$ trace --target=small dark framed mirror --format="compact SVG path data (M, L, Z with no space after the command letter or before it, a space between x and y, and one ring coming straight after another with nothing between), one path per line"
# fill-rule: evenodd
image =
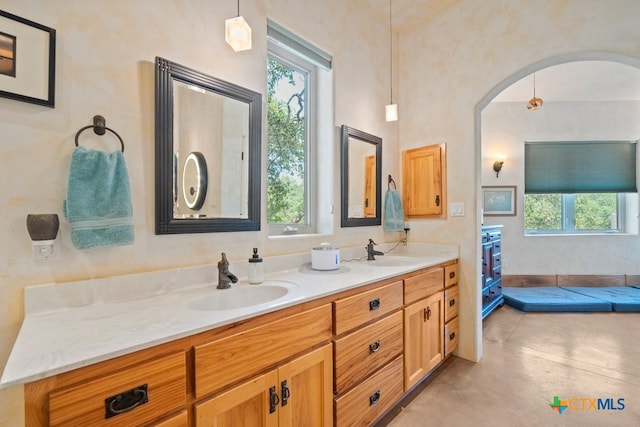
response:
M381 180L382 158L382 142L381 138L353 128L343 125L341 129L341 227L368 226L381 225Z
M156 63L156 234L247 231L260 231L261 128L262 113L261 94L158 57Z

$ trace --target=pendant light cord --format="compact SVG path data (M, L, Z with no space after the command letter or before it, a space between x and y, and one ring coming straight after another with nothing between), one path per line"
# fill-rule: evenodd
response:
M390 104L393 104L393 47L392 24L392 0L389 0L389 19L390 25L389 23L390 39L390 94Z
M237 0L237 15L239 18L240 14L240 0Z

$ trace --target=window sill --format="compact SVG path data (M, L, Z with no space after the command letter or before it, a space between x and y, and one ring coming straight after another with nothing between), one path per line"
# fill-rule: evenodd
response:
M595 232L573 233L548 233L543 232L539 233L525 233L524 236L527 237L568 237L591 236L636 236L636 234L621 232Z
M316 239L324 236L329 237L333 236L330 234L313 233L299 234L294 233L292 234L285 234L269 235L267 239L274 240L280 240L297 239L314 238Z

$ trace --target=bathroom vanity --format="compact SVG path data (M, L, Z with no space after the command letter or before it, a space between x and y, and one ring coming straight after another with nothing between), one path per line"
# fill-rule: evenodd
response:
M300 267L269 275L263 285L232 285L232 289L219 291L210 286L173 289L163 294L131 301L116 301L97 304L30 315L28 306L25 321L3 376L2 386L25 383L26 426L100 425L171 426L237 425L240 418L245 425L293 426L369 425L382 416L455 351L458 341L458 247L437 248L430 244L421 255L379 257L381 264L358 261L333 272L306 272ZM224 306L215 295L241 296L243 302L251 292L267 295L273 300L247 306ZM56 345L46 336L58 327L62 343L46 352L47 347ZM45 297L65 293L50 287L41 291ZM288 291L282 296L275 293L279 285ZM176 276L184 278L197 273L182 272Z

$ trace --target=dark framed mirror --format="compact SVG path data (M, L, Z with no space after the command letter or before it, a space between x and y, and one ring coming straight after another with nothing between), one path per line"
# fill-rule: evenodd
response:
M353 128L343 125L341 129L341 227L368 226L381 225L381 180L382 158L382 142L381 138Z
M156 234L247 231L260 231L261 128L261 94L164 59L157 56L155 81L156 147Z

